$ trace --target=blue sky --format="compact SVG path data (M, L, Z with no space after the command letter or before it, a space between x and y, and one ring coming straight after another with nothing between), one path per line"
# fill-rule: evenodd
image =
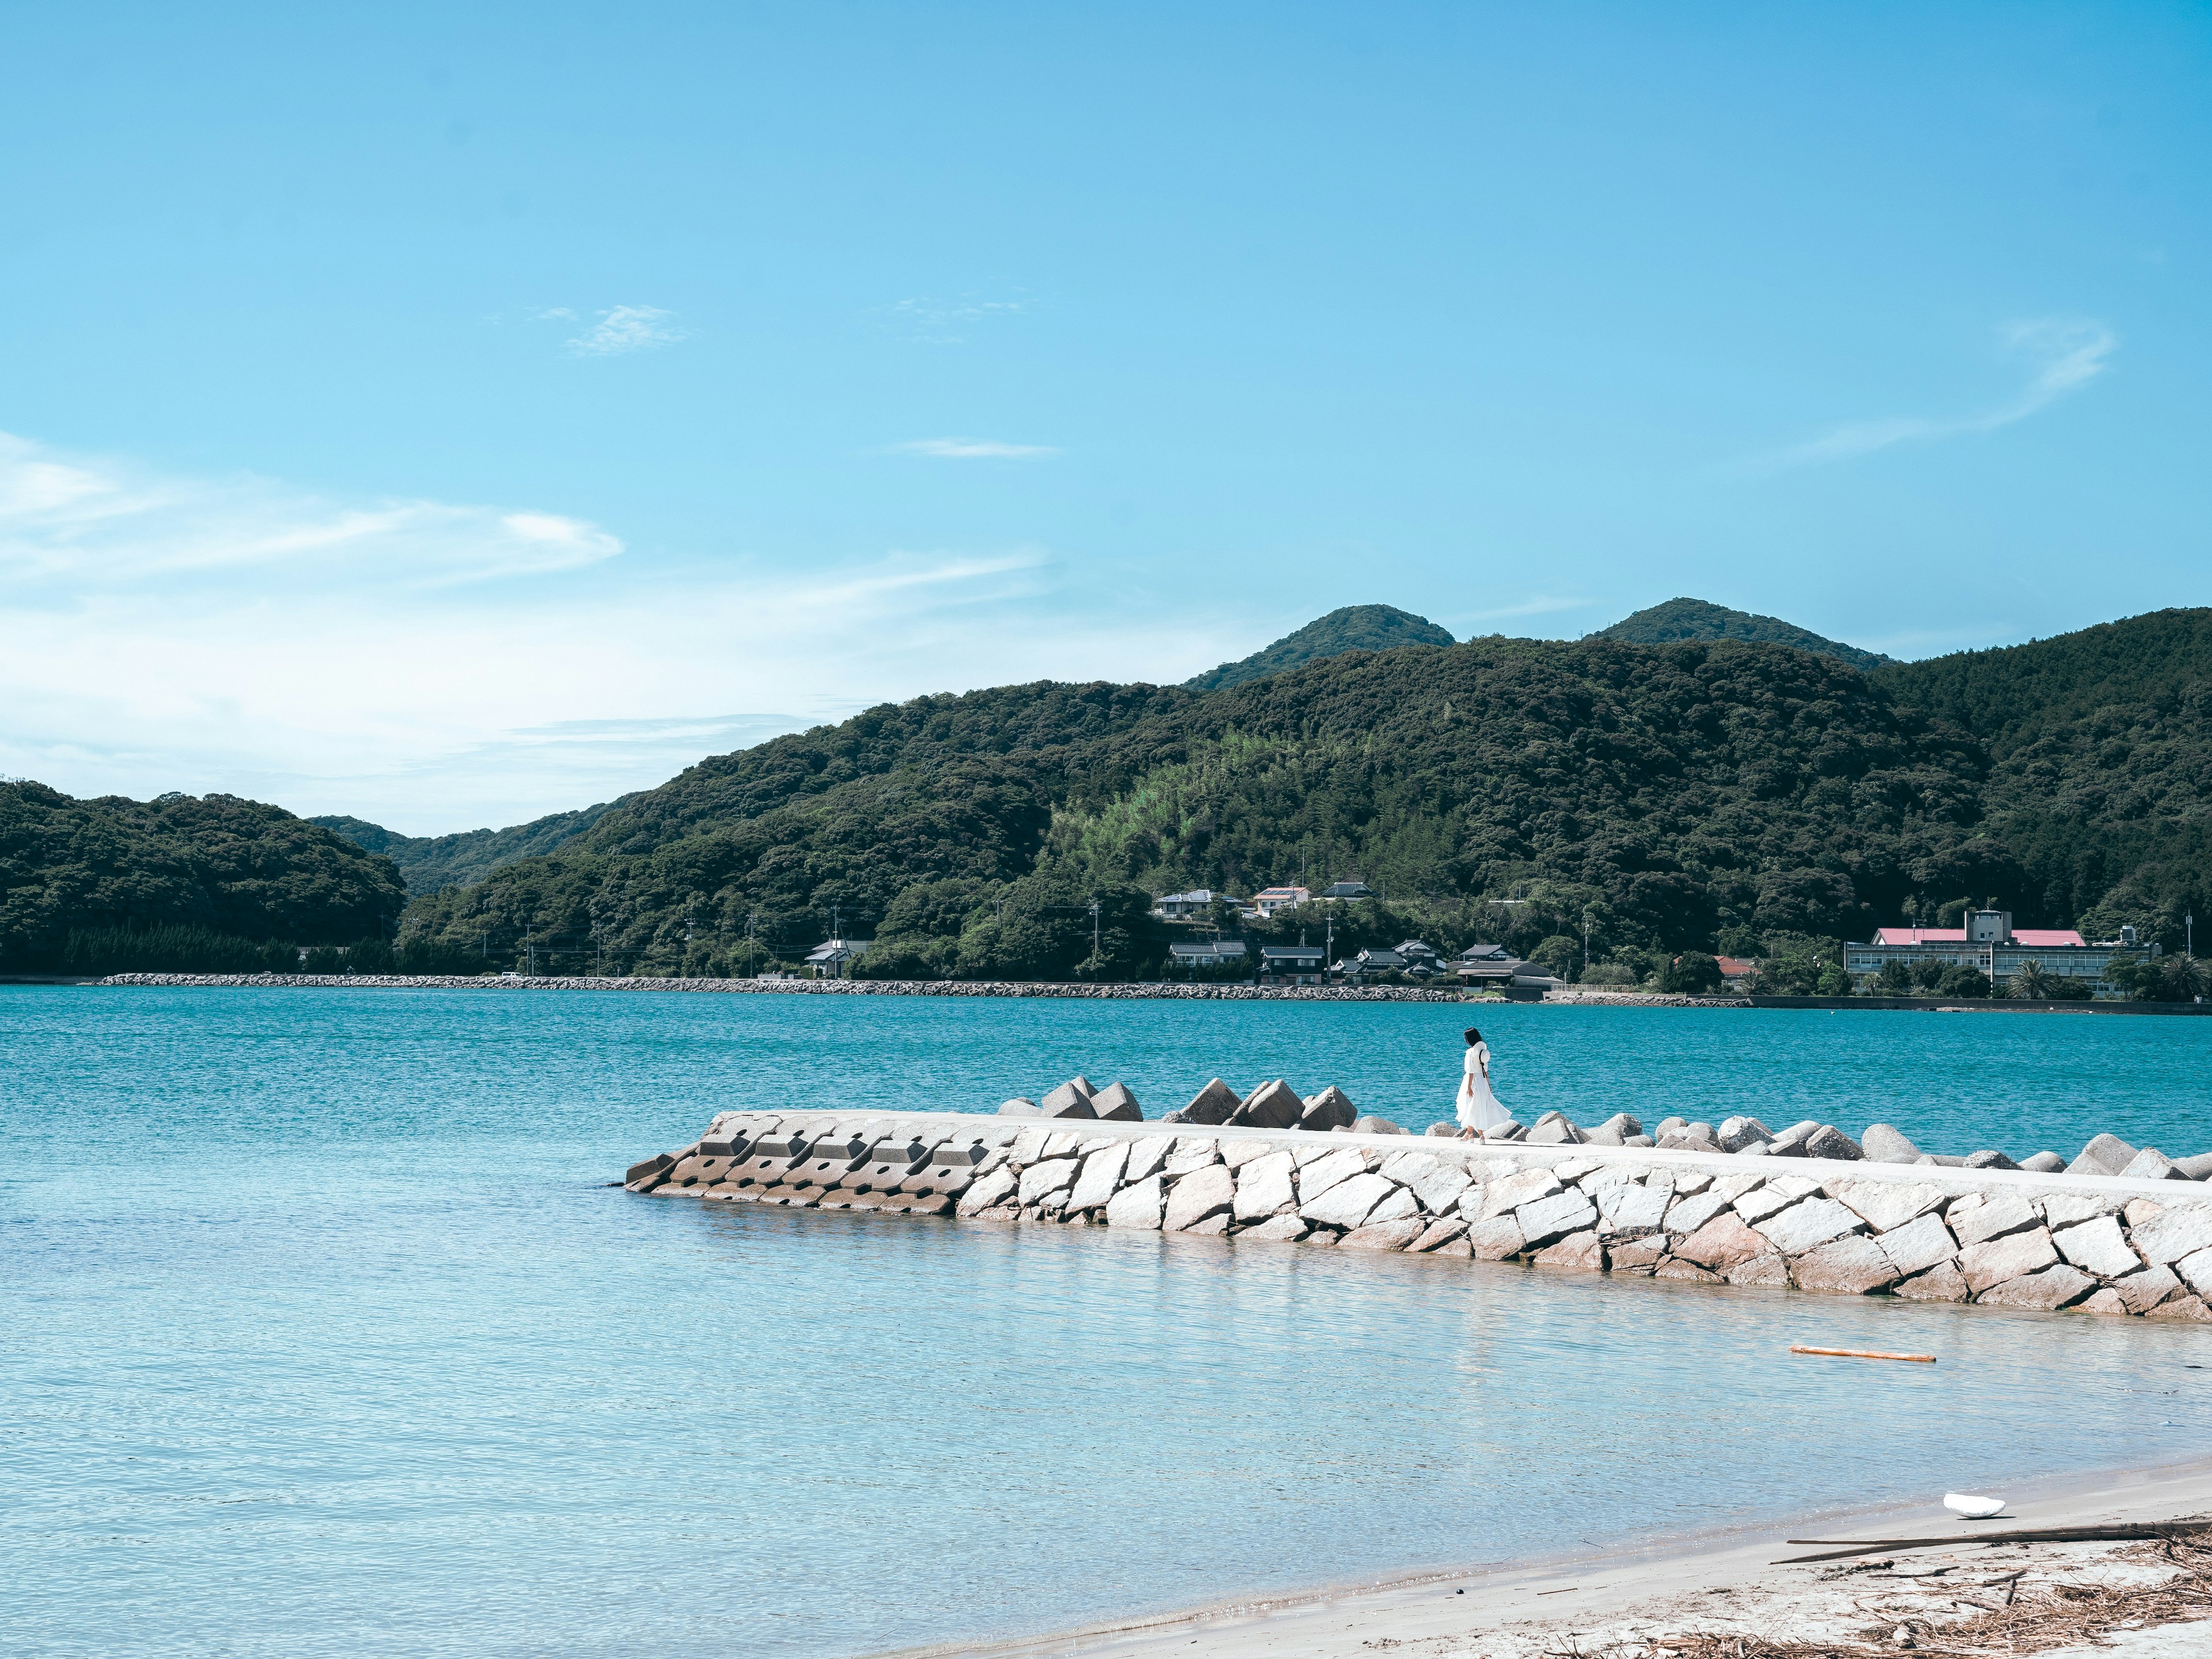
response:
M1033 678L1181 679L1342 604L1386 601L1472 633L1575 636L1679 592L1744 606L1904 657L2010 641L2166 605L2210 604L2212 14L2201 6L945 6L183 8L9 7L0 70L0 769L81 793L227 789L424 833L513 821L659 781L691 759L884 699Z

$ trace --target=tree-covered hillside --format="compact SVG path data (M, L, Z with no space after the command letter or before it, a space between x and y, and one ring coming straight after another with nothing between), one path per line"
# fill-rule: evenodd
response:
M1589 637L1651 644L1729 639L1773 643L1838 659L1863 671L1890 662L1890 658L1823 637L1779 618L1752 614L1692 598L1677 598L1635 613Z
M129 941L140 939L180 960L258 968L272 963L252 954L272 940L283 946L346 944L389 933L405 902L404 890L391 862L279 808L227 795L169 795L143 803L117 797L78 800L33 782L0 783L0 972L95 971L138 963Z
M411 894L421 895L449 885L465 885L482 879L500 865L553 851L574 839L617 803L606 803L556 814L501 830L482 829L433 837L410 837L356 817L324 816L309 820L393 861Z
M1455 642L1451 633L1421 617L1385 605L1367 605L1340 608L1303 627L1243 660L1218 666L1184 683L1187 689L1196 690L1217 690L1240 684L1350 651L1379 652L1407 646L1448 647Z
M1982 801L1990 825L2020 859L2039 914L2075 921L2090 937L2110 937L2129 921L2179 948L2188 934L2184 920L2212 897L2212 611L2168 610L2018 647L1885 666L1872 678L1897 700L1974 733L1987 747L1992 763Z
M916 701L706 763L609 814L568 848L414 906L409 930L449 947L554 940L625 969L740 969L763 947L787 957L830 932L874 933L918 970L1066 973L1091 951L1090 902L1099 901L1104 972L1149 968L1160 945L1142 919L1148 892L1200 884L1234 890L1356 872L1389 892L1397 915L1444 933L1495 928L1504 901L1537 902L1549 927L1589 920L1597 951L1707 945L1729 927L1833 936L1895 911L1908 894L2026 899L2017 860L1980 825L1981 750L1970 738L1899 710L1860 674L1825 657L1736 641L1661 647L1486 639L1446 649L1339 657L1222 690L1046 684Z

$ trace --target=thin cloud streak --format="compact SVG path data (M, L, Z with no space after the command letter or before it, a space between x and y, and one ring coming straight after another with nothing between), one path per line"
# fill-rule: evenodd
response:
M1021 444L963 437L945 437L905 441L890 447L893 453L947 459L1027 459L1055 457L1062 453L1058 447Z
M618 305L598 313L599 319L589 330L566 341L568 350L578 356L606 356L660 347L686 338L689 331L678 324L675 313L655 307ZM568 313L561 311L540 313L548 318Z
M1992 431L2027 418L2085 386L2105 372L2119 343L2118 336L2103 324L2083 319L2041 319L2010 324L2002 331L2008 349L2033 365L2028 383L2016 398L1982 414L1954 420L1907 416L1850 423L1769 459L1769 466L1782 468L1848 459L1906 443L1925 443Z
M1037 679L1177 679L1223 655L1204 627L1164 634L1136 606L1058 615L1059 559L1043 547L896 551L860 561L725 552L712 564L605 561L623 544L598 526L538 509L333 502L269 480L179 478L8 438L0 443L0 773L35 777L75 795L233 790L307 813L348 811L416 834L514 823L659 783L699 758L838 718L876 702ZM700 706L782 712L720 720L667 714Z
M623 544L587 521L553 513L417 500L340 503L250 475L213 480L164 477L115 459L65 455L13 434L0 434L0 591L20 602L32 586L66 587L75 599L104 586L234 572L270 586L306 580L320 587L347 580L432 587L574 568L619 556Z

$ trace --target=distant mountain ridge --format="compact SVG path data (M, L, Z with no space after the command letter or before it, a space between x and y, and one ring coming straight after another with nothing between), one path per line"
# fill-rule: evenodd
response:
M552 853L581 834L621 803L620 799L539 818L501 830L481 829L432 837L410 837L356 817L332 814L307 820L347 838L367 851L390 859L404 879L410 897L435 892L447 886L466 885L484 879L493 870L517 860Z
M1865 672L1893 662L1893 659L1826 638L1779 618L1746 612L1693 598L1681 597L1647 608L1587 636L1649 644L1729 639L1780 644L1840 660Z
M1385 605L1365 605L1339 608L1239 661L1224 665L1183 682L1185 689L1203 692L1238 685L1352 650L1378 652L1408 646L1449 647L1456 641L1449 631L1423 617Z

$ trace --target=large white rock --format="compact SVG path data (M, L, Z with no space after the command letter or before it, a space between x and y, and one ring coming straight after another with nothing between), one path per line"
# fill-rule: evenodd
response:
M1723 1121L1716 1137L1723 1150L1731 1153L1742 1152L1748 1146L1767 1144L1774 1139L1771 1133L1758 1119L1745 1116L1733 1116Z
M2112 1288L2132 1315L2143 1315L2176 1294L2183 1293L2182 1281L2170 1267L2157 1266L2113 1280Z
M1292 1178L1295 1163L1290 1152L1279 1151L1247 1164L1237 1171L1237 1190L1233 1214L1239 1223L1269 1218L1295 1207L1296 1196Z
M1865 1159L1870 1162L1905 1164L1916 1164L1922 1154L1917 1146L1892 1125L1877 1123L1869 1127L1861 1138L1861 1144Z
M2061 1229L2051 1234L2056 1249L2067 1261L2109 1280L2136 1272L2144 1265L2128 1243L2118 1220L2109 1214L2082 1224Z
M1303 1200L1311 1200L1337 1184L1370 1170L1369 1155L1363 1149L1347 1148L1300 1165L1297 1180L1300 1196Z
M1161 1226L1164 1201L1162 1178L1155 1174L1127 1187L1115 1195L1106 1206L1106 1218L1109 1225L1157 1230Z
M1978 1195L1979 1201L1959 1200L1946 1210L1946 1222L1965 1246L2041 1226L2043 1218L2032 1202L2009 1192Z
M1226 1167L1218 1163L1198 1169L1177 1181L1168 1191L1162 1230L1170 1232L1188 1231L1210 1218L1229 1213L1234 1200L1234 1176Z
M1012 1200L1018 1188L1018 1177L1010 1170L1002 1167L981 1176L971 1185L958 1204L957 1213L963 1217L971 1217Z
M1471 1225L1467 1235L1470 1253L1475 1260L1498 1261L1519 1253L1524 1243L1519 1226L1513 1216L1509 1214L1479 1221Z
M1220 1162L1218 1143L1211 1137L1179 1136L1167 1161L1164 1173L1171 1181Z
M1549 1169L1527 1169L1484 1185L1480 1219L1487 1220L1518 1208L1522 1205L1561 1191L1559 1182Z
M1310 1231L1308 1224L1293 1213L1279 1216L1244 1231L1237 1236L1239 1242L1300 1242Z
M1792 1189L1784 1182L1778 1181L1740 1195L1735 1201L1735 1210L1747 1224L1755 1224L1803 1200L1808 1194Z
M1245 1164L1267 1157L1283 1155L1287 1150L1267 1139L1255 1137L1247 1139L1228 1139L1222 1141L1219 1148L1222 1162L1233 1170L1240 1169Z
M2045 1194L2039 1200L2048 1224L2055 1229L2067 1227L2105 1215L2117 1215L2123 1207L2123 1200L2117 1197L2085 1194L2059 1193Z
M1677 1199L1667 1213L1665 1224L1668 1233L1686 1235L1696 1233L1717 1215L1730 1207L1731 1198L1710 1186L1705 1191Z
M2212 1208L2175 1206L2131 1226L2132 1242L2137 1252L2154 1265L2167 1265L2212 1245Z
M2080 1301L2099 1290L2098 1280L2063 1262L2027 1276L2019 1277L1978 1293L1976 1299L1979 1304L2051 1311Z
M1966 1247L1961 1253L1958 1267L1976 1297L1998 1285L2039 1271L2059 1261L2058 1254L2047 1231L2039 1227L2032 1231L2014 1233Z
M1061 1158L1032 1164L1022 1172L1019 1182L1019 1202L1024 1206L1037 1203L1071 1187L1079 1171L1079 1164L1072 1158Z
M1829 1184L1829 1194L1849 1206L1878 1232L1886 1233L1942 1207L1945 1199L1943 1190L1929 1183L1871 1181L1847 1181Z
M1598 1195L1598 1206L1606 1231L1615 1232L1656 1229L1663 1225L1672 1199L1672 1188L1630 1184L1607 1188Z
M1753 1224L1784 1255L1790 1257L1859 1230L1865 1224L1854 1212L1832 1198L1808 1198L1776 1214Z
M1806 1253L1790 1264L1790 1277L1799 1287L1807 1291L1843 1294L1867 1294L1887 1287L1903 1275L1894 1262L1875 1239L1856 1236L1841 1238Z
M1408 1188L1401 1186L1385 1197L1370 1212L1364 1225L1371 1226L1405 1220L1417 1214L1419 1207L1415 1194Z
M2100 1133L2086 1144L2081 1152L2067 1167L2067 1173L2094 1176L2117 1176L2136 1157L2139 1149L2108 1133Z
M1071 1212L1081 1212L1103 1207L1118 1188L1129 1152L1129 1145L1124 1141L1091 1152L1083 1161L1082 1169L1064 1208Z
M1957 1251L1957 1242L1937 1214L1925 1213L1879 1235L1878 1243L1901 1275L1911 1275L1953 1259Z
M1403 1190L1377 1174L1362 1173L1331 1185L1326 1191L1302 1201L1298 1213L1308 1221L1350 1230L1363 1224L1375 1206L1391 1193Z
M1425 1210L1432 1215L1442 1215L1455 1209L1473 1183L1468 1169L1450 1160L1438 1159L1432 1172L1410 1184Z
M1568 1234L1593 1228L1599 1216L1595 1206L1580 1189L1569 1189L1518 1206L1513 1212L1528 1248L1539 1248Z
M2172 1269L2189 1286L2201 1296L2212 1295L2212 1248L2182 1258L2172 1265Z
M1128 1160L1123 1174L1124 1182L1133 1182L1152 1176L1161 1170L1174 1143L1164 1135L1155 1135L1131 1142Z
M1433 1155L1425 1152L1409 1152L1386 1156L1377 1172L1401 1185L1417 1187L1421 1177L1434 1173L1439 1162Z

